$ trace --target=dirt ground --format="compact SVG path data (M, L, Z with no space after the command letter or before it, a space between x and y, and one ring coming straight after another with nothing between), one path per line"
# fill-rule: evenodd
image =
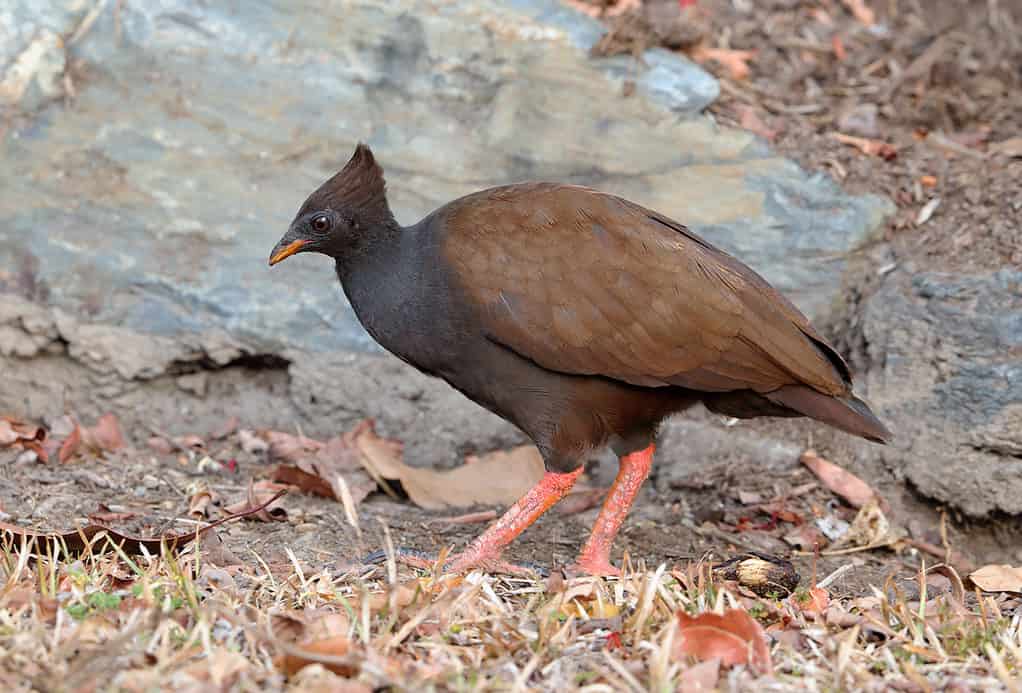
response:
M756 51L743 78L731 63L705 62L722 80L722 97L710 110L721 123L757 130L777 150L811 170L827 172L849 190L887 195L898 205L882 240L895 258L912 257L949 270L1022 264L1022 231L1018 222L1022 153L1003 144L1022 133L1022 9L1007 2L941 0L937 2L894 0L873 3L886 31L873 33L835 1L824 18L813 3L704 1L691 18L712 46L728 51ZM616 554L652 565L712 555L721 558L750 549L792 557L804 579L853 564L831 588L837 594L861 595L897 571L909 579L923 557L929 564L945 557L911 548L898 553L884 549L820 557L797 554L792 537L824 516L850 522L856 513L819 484L809 470L794 462L783 476L763 476L755 458L729 460L686 481L647 485L618 541ZM161 424L169 436L199 435L203 446L162 455L146 447L153 430L126 429L132 448L57 465L41 465L12 449L0 450L0 520L41 529L68 528L98 512L121 514L116 524L124 530L152 535L195 527L185 518L195 489L204 484L226 500L244 497L250 479L265 478L273 464L264 455L243 452L234 433L217 441L209 434L233 412L252 410L226 395L217 406L224 419L204 422L195 412ZM360 504L362 539L357 538L337 501L293 493L286 498L287 520L282 522L240 521L218 531L226 549L242 562L288 563L288 548L305 564L348 566L384 544L384 525L397 545L435 552L448 545L461 546L485 525L435 522L440 515L377 493ZM593 508L572 514L549 513L512 546L510 558L555 567L573 558L597 512ZM823 455L841 443L815 426L765 422L757 427L802 448L810 434ZM996 526L951 526L950 547L958 551L969 536L992 552L1003 548ZM896 519L929 546L943 547L936 510ZM648 30L674 19L672 14L603 47L609 52L676 40ZM266 377L262 371L236 366L209 374L211 381ZM613 30L628 33L637 21L633 13L606 19ZM596 483L607 484L615 469L603 459L591 471ZM802 28L815 21L833 41L806 38ZM833 138L835 129L863 140L855 147ZM878 156L863 151L869 141L887 143ZM272 425L254 416L238 425L253 428ZM953 560L966 567L968 558L954 554ZM758 507L777 500L769 511Z

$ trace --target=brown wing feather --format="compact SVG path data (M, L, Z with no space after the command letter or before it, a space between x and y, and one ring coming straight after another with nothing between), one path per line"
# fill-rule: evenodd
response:
M706 391L753 390L766 393L791 384L805 384L826 395L844 395L850 391L847 367L811 327L806 317L746 265L702 240L676 222L620 198L575 186L536 183L497 188L461 198L439 212L446 223L445 253L469 298L474 301L489 337L546 368L575 374L596 374L644 386L678 385Z

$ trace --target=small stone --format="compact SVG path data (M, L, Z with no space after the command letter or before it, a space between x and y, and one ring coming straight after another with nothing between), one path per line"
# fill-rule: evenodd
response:
M879 110L876 104L868 103L861 103L847 110L838 117L838 128L843 133L873 138L879 136L878 118Z
M144 488L152 490L158 488L161 482L157 477L148 474L143 477L142 481Z

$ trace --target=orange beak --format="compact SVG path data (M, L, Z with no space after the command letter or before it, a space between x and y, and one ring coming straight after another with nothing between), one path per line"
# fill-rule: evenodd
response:
M272 255L269 261L269 265L272 266L292 255L300 251L302 247L306 245L308 241L299 239L292 242Z

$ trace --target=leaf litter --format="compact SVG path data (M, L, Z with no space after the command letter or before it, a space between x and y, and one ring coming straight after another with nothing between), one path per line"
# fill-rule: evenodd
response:
M725 680L745 690L772 679L771 670L852 683L874 675L877 656L888 662L885 681L968 672L971 681L998 683L1019 664L1012 644L1019 628L1003 616L1013 608L1010 595L978 598L959 587L939 594L934 579L957 574L945 565L922 572L929 594L907 593L918 579L903 580L863 602L811 583L805 588L790 562L771 554L747 553L719 563L684 561L652 570L625 558L624 577L535 580L472 573L466 576L400 572L391 579L383 569L301 560L287 547L288 561L274 562L224 551L212 530L235 510L272 513L282 486L338 502L327 468L353 481L372 477L363 465L399 471L390 482L405 484L401 446L362 424L332 442L258 432L244 439L241 427L227 439L264 458L264 468L251 481L227 494L211 485L221 472L212 466L182 491L182 513L197 524L192 529L148 539L104 528L98 532L16 534L8 540L9 559L0 561L10 589L0 593L0 606L16 604L21 632L63 642L72 631L97 663L126 655L140 632L153 642L148 659L117 667L116 683L123 688L227 686L279 690L286 680L291 690L437 687L468 672L488 690L509 688L527 671L531 687L576 690L583 682L617 688L711 690ZM796 503L814 505L829 486L810 480L766 491L736 493L748 509L790 526L804 526L813 513ZM48 659L35 675L73 682L93 669L81 659ZM463 468L488 471L487 460L503 469L534 458L535 450L517 448L468 460ZM207 449L208 435L201 446L174 450L175 464L197 468L204 457L227 458L232 451ZM128 520L133 511L115 503L97 512L110 521ZM947 644L943 653L917 637L922 623ZM290 466L314 478L284 484L276 472ZM494 512L440 518L445 523L486 521ZM120 550L106 551L100 532L117 542ZM0 645L20 648L0 630ZM878 506L875 499L857 511L863 514ZM983 643L978 660L972 653L974 641ZM443 480L459 469L436 472Z

